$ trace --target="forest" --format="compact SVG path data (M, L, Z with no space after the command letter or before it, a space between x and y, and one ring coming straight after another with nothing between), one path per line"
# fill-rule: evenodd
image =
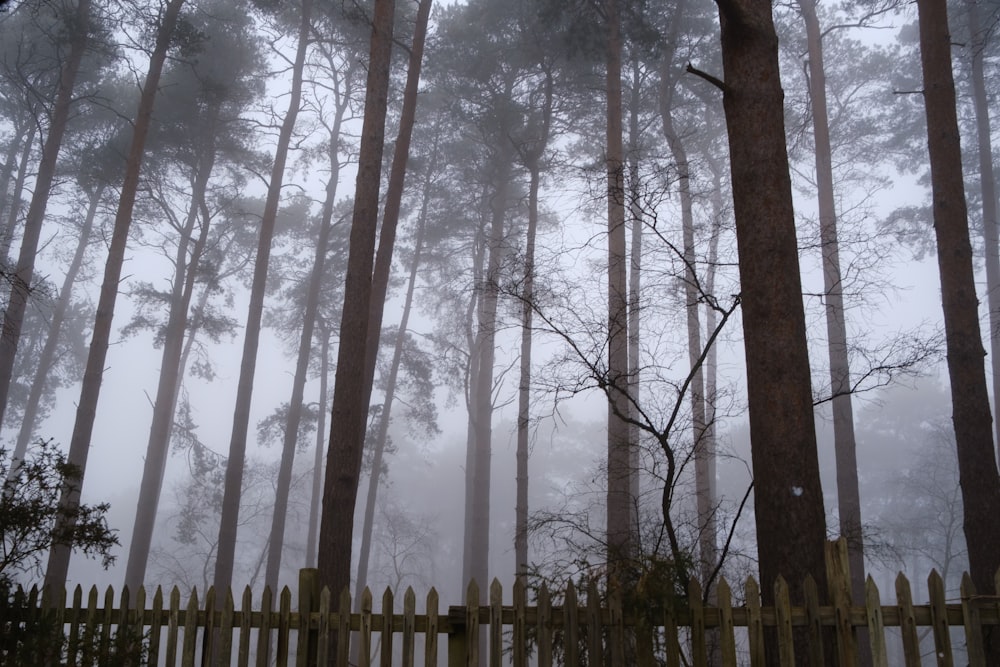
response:
M1000 562L1000 420L1000 253L991 115L1000 104L1000 4L995 0L451 0L154 0L11 0L0 5L0 468L2 474L0 582L230 589L291 586L300 568L315 567L330 590L430 589L457 602L469 580L555 584L599 578L660 592L759 576L766 604L779 574L789 580L794 604L807 574L823 583L825 541L846 537L855 597L869 575L888 588L899 570L923 578L935 567L953 592L967 569L979 590L991 590ZM992 633L986 652L1000 660L1000 637Z

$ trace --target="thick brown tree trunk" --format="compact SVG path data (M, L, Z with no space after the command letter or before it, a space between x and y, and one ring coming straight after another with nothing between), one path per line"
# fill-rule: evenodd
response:
M804 603L802 581L811 574L821 591L826 591L824 552L826 536L822 489L819 476L808 353L783 115L783 96L778 69L778 42L773 23L770 2L763 0L717 0L720 16L724 81L724 106L727 123L738 248L755 495L755 512L761 588L765 605L774 603L774 583L779 575L788 581L793 604Z
M280 130L259 234L241 364L226 471L214 580L215 591L221 605L224 594L231 587L237 536L239 508L257 354L271 247L280 200L285 168L293 131L300 106L305 58L310 37L312 0L303 0L300 7L300 19L297 50L292 70L292 84L289 96L289 105Z
M320 533L318 566L322 583L337 596L350 585L355 510L369 404L365 393L368 337L378 333L369 329L376 233L378 225L379 196L390 68L393 20L395 9L395 0L375 0L365 106L343 307L330 429L330 441L326 472ZM337 637L337 641L347 641L347 637Z
M124 583L133 592L143 585L151 546L155 521L166 465L181 375L181 362L198 264L208 238L210 220L203 218L197 239L193 235L215 161L214 137L209 143L199 162L192 189L191 203L174 260L175 272L162 353L159 378L138 500Z
M604 0L607 33L606 56L606 100L607 104L606 153L608 236L608 373L605 379L608 399L607 557L609 565L626 560L631 556L631 476L629 431L626 419L629 413L628 388L628 294L627 271L629 259L626 250L623 127L621 75L622 69L622 42L618 0Z
M934 221L937 246L956 443L963 502L964 526L972 579L979 592L987 594L993 591L993 578L1000 564L1000 481L993 446L992 420L983 360L984 354L979 324L978 306L963 180L960 141L951 58L946 0L917 0L931 173ZM1000 632L992 630L986 633L988 663L1000 664Z
M91 0L80 0L70 34L69 54L61 69L58 87L31 199L24 226L18 259L11 276L11 292L3 316L2 330L0 330L0 425L3 421L24 315L32 288L35 262L43 223L63 137L66 130L76 77L89 41L91 18ZM25 150L31 150L29 141Z
M150 127L153 107L161 73L184 0L170 0L164 9L133 126L133 135L126 161L124 177L95 318L95 323L67 460L79 468L81 475L78 483L62 488L60 503L63 507L72 508L78 505L89 452L113 320L115 304L119 289L129 231L140 178L146 138ZM67 545L55 545L50 552L46 571L45 584L56 590L65 588L71 551ZM69 529L73 522L68 521L60 528Z

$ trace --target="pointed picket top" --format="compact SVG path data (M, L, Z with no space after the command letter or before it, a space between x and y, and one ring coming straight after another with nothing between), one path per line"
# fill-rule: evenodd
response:
M764 667L765 661L763 630L761 615L761 602L759 586L755 578L751 575L747 579L745 586L746 603L748 616L748 624L747 631L749 642L751 667Z
M435 587L431 587L427 593L426 604L428 609L433 607L436 611L439 606L439 595Z
M725 577L721 577L716 587L717 604L720 610L720 648L723 665L733 665L737 664L733 617L732 612L732 592L729 584Z
M787 582L783 576L779 575L776 579L774 585L775 609L777 620L777 626L779 661L783 667L793 667L795 663L794 643L792 629L790 594Z
M963 572L960 589L961 593L961 601L969 665L986 665L986 656L983 644L982 629L980 610L976 588L968 572Z
M373 603L373 596L370 588L366 586L362 592L360 600L360 607L363 613L369 613L372 611Z
M872 577L868 574L865 584L865 602L869 633L869 638L873 667L888 667L884 630L884 621L879 588Z
M394 595L392 589L388 586L386 586L382 597L382 614L392 614L394 610Z
M471 607L474 606L478 608L480 597L480 590L478 585L474 578L468 582L466 593L466 600L467 606Z
M945 592L943 580L936 569L932 569L928 579L928 590L930 599L931 617L936 651L938 655L940 667L952 667L952 657L950 633L947 617Z
M412 586L408 586L404 594L404 600L403 604L405 609L409 605L415 606L415 593Z
M494 577L491 583L490 588L490 599L492 600L497 599L502 601L502 586L498 578Z

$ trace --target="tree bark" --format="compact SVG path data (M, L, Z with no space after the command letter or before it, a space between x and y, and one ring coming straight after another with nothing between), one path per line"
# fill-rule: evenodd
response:
M762 596L765 604L773 604L775 579L781 574L788 582L793 604L804 604L802 581L811 574L822 594L826 589L824 551L826 534L822 491L819 475L809 365L790 178L784 130L783 99L778 66L778 44L769 3L764 0L717 0L720 15L722 55L725 78L723 99L728 132L741 287L755 499L755 511ZM804 654L804 633L795 632Z
M618 0L605 0L604 6L607 24L606 65L606 99L607 103L606 152L608 235L608 371L605 381L608 399L607 557L611 571L631 556L630 443L626 418L629 410L628 391L628 298L625 211L623 128L621 76L622 66L622 42Z
M964 525L971 575L977 590L985 593L992 590L993 578L1000 564L1000 524L995 520L1000 514L1000 479L993 447L992 421L983 360L984 354L979 324L978 308L962 170L961 153L951 58L946 0L918 0L921 54L928 135L934 217L955 434L964 512ZM1000 662L1000 631L984 631L988 660L993 665Z
M326 410L328 386L330 333L325 325L321 325L320 389L318 402L319 410L315 448L307 542L305 568L316 568L319 519L321 510L323 460L326 431Z
M302 0L297 48L292 71L292 85L289 97L289 105L280 130L260 229L250 297L241 365L225 479L224 492L214 579L215 590L221 605L222 597L232 584L237 536L239 508L254 379L269 261L287 158L301 100L304 64L310 35L312 0Z
M37 123L29 123L26 137L22 149L13 191L9 198L11 208L7 215L7 221L0 239L0 259L7 259L10 251L10 247L13 241L20 211L20 203L26 180L29 162L33 148L34 139L37 129Z
M369 335L378 334L370 330L372 283L379 201L380 177L384 140L395 2L391 0L375 0L365 106L343 307L330 429L330 441L324 489L318 564L321 582L337 596L350 585L354 519L368 410L368 398L365 394L366 356ZM347 637L337 637L335 641L347 641Z
M95 318L95 323L67 460L80 469L80 477L74 485L62 487L59 504L70 509L79 505L80 490L83 482L110 339L115 306L145 149L145 145L160 77L181 8L185 0L169 0L163 11L134 123L132 140L126 160L124 181L122 186ZM54 545L50 552L46 571L45 584L55 590L65 588L71 551L67 545ZM68 519L61 528L69 529L73 523Z
M3 422L25 310L31 293L35 262L43 223L63 137L66 129L77 74L88 45L91 20L91 0L80 0L71 32L69 54L61 69L56 97L28 211L26 216L18 259L11 277L11 292L4 312L2 329L0 333L0 425ZM25 150L31 149L29 140Z

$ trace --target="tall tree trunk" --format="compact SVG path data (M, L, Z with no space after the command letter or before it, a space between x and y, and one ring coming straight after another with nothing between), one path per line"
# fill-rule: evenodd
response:
M23 118L20 123L15 125L12 129L11 135L0 176L0 220L5 218L4 214L8 202L16 202L9 191L10 185L15 169L15 162L19 153L22 155L21 163L26 163L25 148L30 152L30 146L33 139L26 139L25 134L29 132L33 133L36 124ZM5 259L9 250L9 240L0 237L0 258ZM19 165L19 175L24 171L23 166Z
M997 196L993 162L991 126L984 71L984 52L987 36L993 31L983 27L977 0L966 0L966 5L970 38L971 79L978 140L979 173L982 201L982 223L987 284L987 302L989 313L990 350L992 377L994 415L1000 415L1000 235L998 231ZM996 441L1000 457L1000 419L995 419Z
M783 115L783 99L778 66L778 44L769 3L762 0L717 0L720 15L722 55L725 78L723 99L728 132L738 248L755 495L755 512L762 597L765 604L774 604L774 582L780 574L787 580L793 604L804 604L802 581L811 574L823 595L826 589L825 561L825 518L817 454L808 352ZM797 642L805 656L805 633L796 631Z
M0 239L0 259L7 259L10 251L10 247L13 242L17 227L18 218L20 214L20 203L25 185L30 157L33 150L34 139L37 129L37 123L29 123L26 138L23 145L14 188L9 198L11 208L7 215L7 221Z
M640 144L639 111L642 104L640 61L636 53L632 58L632 80L629 110L629 132L627 161L628 167L629 208L631 229L630 248L628 309L629 417L635 421L638 417L636 407L639 403L641 392L640 364L641 298L641 279L644 217L642 185L639 172ZM641 431L635 422L628 425L629 432L630 504L637 507L640 497L640 439ZM638 540L638 525L633 525L634 539Z
M90 241L98 207L106 186L100 184L91 193L75 253L67 269L51 319L46 341L38 359L38 365L29 392L11 461L16 462L23 460L30 440L35 430L37 417L43 392L57 352L62 327L72 299L72 293ZM10 465L8 480L16 473L15 465Z
M476 414L478 378L480 370L476 338L476 316L484 291L474 288L469 296L464 318L466 343L469 354L465 382L466 411L468 415L466 445L463 541L463 567L459 589L464 591L472 576L472 554L473 516L471 511L475 489L476 427ZM479 218L481 222L473 248L472 275L473 286L484 284L486 253L485 215L482 211Z
M320 387L318 405L318 418L313 471L306 553L305 567L311 568L316 567L319 520L321 509L323 460L326 440L326 409L328 388L330 333L325 325L321 325Z
M532 379L532 328L534 301L535 254L537 230L539 215L540 162L549 141L552 114L554 81L550 70L545 69L544 92L541 123L537 137L531 137L526 147L518 147L522 161L529 170L528 222L525 241L525 261L522 289L522 318L518 415L517 420L515 533L515 575L524 581L528 571L528 518L530 411L530 391Z
M797 0L806 27L808 50L809 88L815 143L815 160L827 328L837 486L838 510L841 536L847 538L852 594L855 604L861 604L864 599L865 574L860 500L847 339L832 167L832 154L827 106L822 36L814 0ZM872 663L866 640L859 643L865 665Z
M80 0L71 30L69 54L60 71L59 83L31 200L25 221L19 255L11 277L11 293L4 311L2 329L0 333L0 424L3 423L24 314L31 291L38 246L62 140L67 126L75 81L88 44L91 20L91 0ZM26 145L26 150L30 150L30 140ZM19 178L25 173L23 168Z
M429 171L418 221L413 258L396 342L386 382L386 389L381 413L379 417L379 426L373 446L372 472L369 478L362 530L355 594L356 605L360 600L361 595L368 584L368 576L376 501L392 409L412 305L423 246L424 234L430 199L430 171Z
M606 61L606 99L607 103L606 154L608 229L608 371L606 379L608 395L607 559L612 571L620 563L631 556L632 542L631 536L630 457L629 429L626 420L628 413L628 290L627 277L628 257L626 248L623 129L621 73L622 69L622 43L618 0L604 0L607 26Z
M375 0L364 115L341 325L330 429L330 440L325 479L318 562L321 582L337 595L350 585L354 518L368 412L368 398L365 394L367 369L366 353L369 336L378 334L369 328L375 243L378 220L380 177L385 135L385 123L391 63L392 32L395 4L394 0ZM336 641L348 641L348 637L337 637Z
M312 271L309 282L291 397L284 430L283 444L276 489L265 575L265 585L273 591L278 591L278 580L282 556L287 509L291 485L292 471L302 413L304 393L312 345L313 331L319 309L321 287L326 276L326 262L330 235L333 227L333 211L338 189L340 165L339 146L342 121L348 105L346 96L339 100L330 133L329 156L330 177L327 186L319 233L315 248Z
M466 507L467 561L466 583L472 578L478 583L484 600L488 587L491 467L493 396L496 326L499 296L499 281L511 176L512 160L509 147L504 144L498 152L494 167L495 189L490 200L490 223L487 237L484 241L486 255L486 268L478 285L477 324L473 353L476 358L476 372L470 416L472 421L474 447L472 461L471 490L466 489L472 503Z
M80 479L74 485L62 487L59 505L70 510L78 506L83 477L90 448L96 412L110 338L115 305L138 186L145 145L160 77L181 8L185 0L169 0L163 11L134 123L132 140L126 161L124 177L95 318L94 329L84 376L67 460L81 471ZM57 591L65 587L71 551L68 545L56 544L50 551L44 583ZM58 528L69 529L73 524L72 519L65 519Z
M213 136L203 150L194 174L190 207L179 240L174 262L175 269L162 353L158 383L137 505L125 576L125 584L133 592L143 585L149 556L160 495L164 477L179 387L181 382L181 364L198 263L208 239L210 220L204 217L197 239L193 237L216 157Z
M955 434L964 512L964 525L971 575L977 590L985 594L992 590L993 578L1000 564L1000 525L995 518L1000 515L1000 479L994 454L991 414L986 381L965 196L950 47L946 0L917 0L931 175L934 217ZM1000 631L984 631L989 664L1000 664Z
M313 0L303 0L300 7L300 19L297 48L292 71L292 82L288 109L282 123L275 152L260 230L253 276L242 357L226 471L214 581L216 594L220 599L231 586L237 537L239 508L257 354L271 247L280 200L285 167L301 100L304 64L310 35Z

